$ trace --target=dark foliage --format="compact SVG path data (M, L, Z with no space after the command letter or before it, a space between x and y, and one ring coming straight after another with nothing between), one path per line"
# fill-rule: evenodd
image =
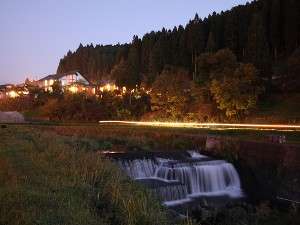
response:
M135 35L131 44L115 45L88 45L84 47L80 44L79 48L74 52L70 52L59 62L58 73L78 69L93 81L98 82L115 79L119 85L133 86L142 82L146 84L152 84L156 76L161 73L166 65L170 65L183 68L197 76L198 72L196 60L202 53L211 53L221 49L228 48L236 55L238 61L253 64L257 67L260 73L260 77L270 81L273 75L285 75L289 73L283 69L288 66L288 59L300 45L300 0L257 0L242 6L237 6L230 10L219 14L213 13L206 18L200 19L198 15L184 27L180 25L170 30L164 28L160 31L147 33L140 39Z

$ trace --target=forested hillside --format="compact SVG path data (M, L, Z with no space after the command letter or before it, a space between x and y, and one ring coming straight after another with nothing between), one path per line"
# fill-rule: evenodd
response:
M228 11L219 14L213 13L206 18L202 19L196 14L195 18L189 21L185 27L181 25L172 29L164 28L160 31L147 33L141 39L134 35L132 44L101 46L103 45L88 45L84 47L80 44L79 48L74 52L69 52L60 62L57 72L66 72L70 70L78 69L96 83L113 79L120 85L133 86L142 82L150 84L154 81L156 76L161 73L166 65L170 65L183 68L189 71L190 77L202 79L199 71L198 58L202 53L213 52L225 48L232 50L239 62L251 62L259 69L261 77L271 77L271 75L287 75L288 59L300 45L300 0L259 0L242 6L238 6Z

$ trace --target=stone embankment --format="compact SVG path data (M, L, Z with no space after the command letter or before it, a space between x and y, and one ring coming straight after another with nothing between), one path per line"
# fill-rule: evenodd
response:
M282 199L299 204L300 200L300 146L283 144L253 141L246 141L236 140L224 137L216 136L207 136L205 151L209 154L219 157L226 158L233 161L239 170L246 191L255 199Z

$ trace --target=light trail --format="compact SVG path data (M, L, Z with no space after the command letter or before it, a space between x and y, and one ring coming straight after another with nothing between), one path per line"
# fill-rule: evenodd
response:
M220 129L240 129L261 130L265 130L296 131L300 131L300 125L294 125L272 124L246 124L232 123L234 124L228 123L197 123L165 122L151 122L131 121L99 121L100 124L110 124L131 125L142 126L163 127L188 128L199 128Z

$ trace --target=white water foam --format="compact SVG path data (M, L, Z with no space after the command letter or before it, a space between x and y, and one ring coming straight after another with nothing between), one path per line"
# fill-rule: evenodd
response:
M206 156L202 155L197 152L190 151L188 152L193 160L186 159L180 160L174 160L161 158L151 159L120 160L119 164L124 171L132 178L136 180L149 182L152 184L151 188L156 195L168 206L173 206L179 204L183 204L190 201L195 198L218 196L228 196L232 198L239 198L244 196L241 188L239 175L233 165L223 160L203 160Z
M196 159L207 158L207 156L203 155L196 151L187 151L187 153L192 157L190 158Z

